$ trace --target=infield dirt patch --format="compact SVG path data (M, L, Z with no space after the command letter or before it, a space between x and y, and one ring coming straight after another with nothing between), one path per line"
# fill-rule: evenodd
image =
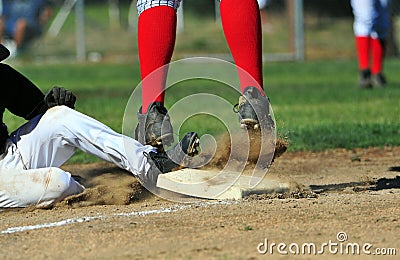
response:
M219 202L195 199L187 203L170 202L147 193L131 175L106 163L83 165L66 165L64 169L83 177L82 182L89 188L84 193L68 199L47 210L27 209L2 212L0 243L0 255L2 259L41 259L45 258L72 259L155 259L245 259L282 258L276 248L261 255L256 248L267 240L269 244L274 243L294 244L313 243L318 246L329 241L338 242L337 235L344 231L348 239L342 243L372 244L371 253L376 249L396 249L396 255L400 255L400 147L347 150L330 150L322 152L287 152L275 161L267 175L299 184L289 193L252 196L243 200ZM353 254L331 253L327 250L323 253L326 258L349 257ZM24 232L22 227L36 227ZM310 258L310 254L299 254L304 258ZM360 257L365 257L365 252L360 252ZM46 227L46 223L55 225Z

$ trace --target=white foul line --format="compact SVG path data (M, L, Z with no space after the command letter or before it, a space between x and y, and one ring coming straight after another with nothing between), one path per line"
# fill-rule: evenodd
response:
M142 216L153 215L151 214L171 213L176 212L181 210L185 210L189 209L193 207L205 207L213 205L224 205L237 204L237 201L216 201L210 202L197 203L189 205L181 205L177 204L172 206L173 207L134 212L113 214L109 216L101 215L97 216L85 217L71 218L55 222L32 225L15 227L11 227L1 231L1 234L9 234L19 232L34 230L45 228L58 227L71 224L89 222L93 220L101 220L112 217L121 217Z

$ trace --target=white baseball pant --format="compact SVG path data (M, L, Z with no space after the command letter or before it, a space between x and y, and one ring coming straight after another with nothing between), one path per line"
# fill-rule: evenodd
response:
M390 24L390 0L351 0L351 4L353 12L354 17L354 21L353 26L355 36L370 36L374 38L382 39L386 38L389 30Z
M71 195L81 193L85 188L74 180L69 173L58 168L74 154L78 149L114 164L132 173L140 179L145 180L150 166L143 153L156 150L151 146L144 146L132 138L117 133L110 128L94 119L65 106L58 106L50 109L43 115L34 129L20 138L16 144L9 140L7 141L6 152L0 156L0 208L35 206L40 207L46 207Z

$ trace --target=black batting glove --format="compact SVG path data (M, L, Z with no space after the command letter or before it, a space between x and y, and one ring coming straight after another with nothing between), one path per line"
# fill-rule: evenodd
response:
M50 108L56 106L64 105L69 107L73 109L75 108L76 96L70 91L64 88L55 86L51 90L47 92L44 98L44 101L46 105Z

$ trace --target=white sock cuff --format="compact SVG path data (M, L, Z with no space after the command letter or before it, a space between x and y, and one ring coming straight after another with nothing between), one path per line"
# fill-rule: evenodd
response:
M179 8L181 0L138 0L137 3L137 7L139 16L143 11L144 11L151 8L161 6L168 6L175 9L176 10Z

